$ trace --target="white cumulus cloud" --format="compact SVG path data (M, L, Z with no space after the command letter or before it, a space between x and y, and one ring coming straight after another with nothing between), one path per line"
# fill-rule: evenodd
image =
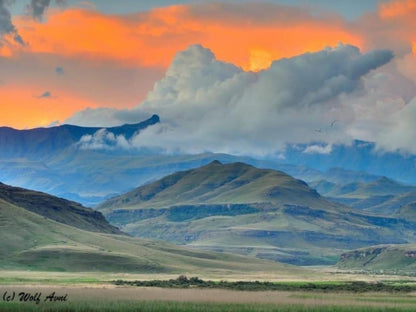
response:
M360 129L360 110L367 113L366 118L377 110L397 111L397 103L378 104L379 108L367 108L375 105L367 101L371 93L371 83L378 77L369 75L371 71L388 63L393 57L392 52L387 50L375 50L364 55L354 46L340 44L334 48L327 48L319 52L306 54L273 62L270 68L257 73L245 71L231 64L219 61L211 51L199 45L190 46L187 50L178 53L166 73L165 77L156 83L153 89L141 105L131 110L121 111L106 109L83 111L83 119L96 119L97 115L108 122L112 119L126 122L139 116L160 115L161 122L142 131L128 142L129 146L161 149L170 152L198 153L207 151L237 154L260 155L279 154L285 147L287 143L310 143L321 148L311 147L307 152L329 153L333 143L348 143L362 136L373 137L378 125L371 126L368 130ZM377 91L373 98L380 96Z
M120 135L117 136L107 130L103 128L99 130L92 135L83 135L77 145L78 148L86 150L88 149L99 150L106 150L121 149L119 148L126 149L131 148L131 144L128 142L124 136Z

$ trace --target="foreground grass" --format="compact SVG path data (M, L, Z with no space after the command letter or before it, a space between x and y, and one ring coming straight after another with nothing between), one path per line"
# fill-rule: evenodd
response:
M304 305L298 304L294 305L290 304L277 305L271 304L263 304L209 303L178 302L170 301L154 301L130 302L123 301L119 302L84 302L36 305L32 304L28 304L10 303L11 304L0 303L0 311L11 312L50 312L54 311L59 312L93 312L97 311L110 312L156 312L160 311L181 312L209 312L225 311L234 312L246 312L250 311L267 312L277 311L286 312L293 312L297 311L302 312L349 312L404 311L415 311L415 307L383 307L361 306L352 306L330 305L326 306L322 305Z

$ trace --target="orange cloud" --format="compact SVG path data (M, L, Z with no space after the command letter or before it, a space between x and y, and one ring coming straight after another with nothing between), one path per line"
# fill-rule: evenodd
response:
M53 93L51 97L40 98L39 95L43 94L45 90L35 88L28 86L16 86L2 85L0 88L0 97L2 100L0 107L0 125L23 129L24 128L30 128L42 126L47 126L52 122L58 120L63 120L75 112L87 107L98 107L95 104L84 99L76 98L75 96L61 92L56 97Z
M151 11L127 16L114 16L83 9L68 9L64 11L51 11L45 24L19 17L15 22L20 34L28 44L25 48L28 52L47 53L88 58L92 60L108 59L135 66L159 66L165 68L169 65L175 53L192 44L199 43L213 50L219 59L231 62L247 69L258 70L269 66L272 60L317 50L343 42L361 46L361 37L348 30L342 22L334 18L325 17L320 20L303 12L299 13L295 10L274 6L268 6L263 9L268 17L266 23L259 13L262 7L258 3L256 12L259 16L247 19L247 12L242 11L243 5L236 4L225 7L219 5L210 5L208 15L200 15L204 8L204 4L190 6L179 5L155 9ZM291 20L291 23L282 23L282 20ZM224 15L227 9L229 15Z
M390 2L382 3L380 4L379 13L380 17L385 19L401 17L405 16L409 16L409 13L416 10L416 1L412 0L395 0Z
M391 42L391 48L394 49L401 50L400 46L404 46L406 48L402 50L406 53L411 51L413 47L413 43L416 42L416 1L412 0L394 0L389 2L380 4L378 14L379 19L377 22L378 25L373 25L373 29L377 29L379 33L380 41ZM369 33L373 35L373 32Z

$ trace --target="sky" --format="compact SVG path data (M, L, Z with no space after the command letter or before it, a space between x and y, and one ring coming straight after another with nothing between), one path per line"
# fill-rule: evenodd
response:
M416 153L416 148L412 142L416 128L413 122L416 114L416 0L339 0L271 0L267 1L245 0L150 1L0 0L0 125L22 129L51 126L66 123L89 126L110 126L138 122L156 113L161 117L161 123L128 142L116 137L109 138L121 143L119 148L136 148L151 146L173 152L196 152L210 151L258 155L277 154L288 143L310 143L308 153L329 153L333 144L348 144L355 140L375 141L380 149ZM96 137L83 138L84 148L109 137L101 131Z

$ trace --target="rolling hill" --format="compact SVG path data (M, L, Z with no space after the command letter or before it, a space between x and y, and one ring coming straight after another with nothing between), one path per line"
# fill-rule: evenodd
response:
M208 272L239 272L270 271L301 272L297 269L289 266L251 258L217 253L192 250L162 242L134 238L124 235L120 235L87 231L68 225L57 222L47 217L38 214L5 200L4 193L0 201L0 233L2 240L0 247L0 269L9 269L51 271L96 271L142 273L189 273L200 274Z
M10 186L0 183L0 200L20 207L44 217L55 221L81 229L96 232L119 234L123 233L117 228L109 224L102 214L100 212L84 207L80 204L56 197L52 196L48 194Z
M330 201L321 196L304 182L296 179L282 172L268 169L259 169L243 163L222 164L216 160L209 164L196 169L178 172L107 201L97 207L106 216L108 220L130 234L141 237L161 239L202 249L232 252L296 264L312 264L335 263L339 254L348 249L384 243L406 243L415 240L414 228L415 224L401 219L366 214Z

